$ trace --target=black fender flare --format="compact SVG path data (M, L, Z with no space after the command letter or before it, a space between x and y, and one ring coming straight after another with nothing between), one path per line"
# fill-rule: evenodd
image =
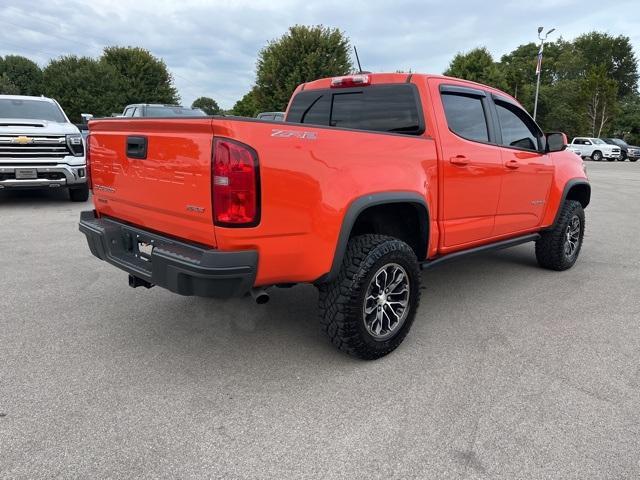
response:
M364 195L355 199L349 206L343 218L342 223L335 250L331 270L317 279L314 283L317 284L327 283L337 278L344 257L351 232L358 216L365 210L370 207L380 205L398 203L409 203L418 205L424 208L426 215L426 240L427 244L426 251L428 252L430 217L429 209L426 199L421 195L412 191L391 191ZM417 259L420 261L424 259Z
M570 180L565 184L561 198L557 208L553 223L546 229L553 229L557 223L559 218L561 209L569 194L572 188L579 185L584 185L588 188L589 194L589 198L586 203L583 207L585 207L589 204L590 200L591 192L591 185L586 179L582 178L575 178Z

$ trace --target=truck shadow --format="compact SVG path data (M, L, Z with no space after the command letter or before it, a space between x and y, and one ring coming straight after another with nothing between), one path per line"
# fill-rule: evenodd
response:
M20 205L31 204L40 206L50 204L48 205L58 204L65 202L70 203L68 192L66 188L50 188L46 189L35 189L13 190L0 190L0 207L8 205Z
M127 339L136 338L147 346L137 345L143 349L161 349L170 355L159 355L167 361L171 358L191 359L201 365L209 365L212 369L237 368L238 363L247 368L261 370L267 368L296 365L300 368L306 364L316 365L321 370L337 366L358 368L368 362L361 362L337 351L320 331L316 289L309 285L301 285L288 289L270 288L271 301L265 305L256 305L250 297L227 300L179 297L159 289L146 292L139 290L129 293L137 296L144 304L144 314L128 323ZM515 281L527 282L538 268L530 245L509 250L489 253L451 263L423 272L423 300L412 331L395 355L407 355L425 340L420 336L428 334L430 321L446 322L447 313L456 308L463 295L467 304L487 301L486 292L495 291L497 295ZM478 299L478 282L482 282L485 296ZM392 361L393 356L378 362Z

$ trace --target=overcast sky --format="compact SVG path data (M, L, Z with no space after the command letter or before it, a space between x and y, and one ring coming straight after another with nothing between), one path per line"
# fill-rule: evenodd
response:
M455 53L485 45L497 59L520 44L535 40L538 25L557 28L551 39L561 35L567 40L594 29L615 35L622 34L630 37L638 57L640 50L640 7L637 0L602 1L584 0L549 0L496 2L464 0L443 1L395 0L386 1L334 0L315 1L311 0L180 0L89 0L0 0L0 55L19 54L32 58L43 67L50 58L71 54L98 57L103 47L115 45L144 47L164 59L173 75L184 105L189 104L198 96L210 96L226 109L247 92L253 83L257 53L269 40L279 37L293 24L321 24L342 29L357 47L364 69L372 71L412 70L419 72L442 73Z

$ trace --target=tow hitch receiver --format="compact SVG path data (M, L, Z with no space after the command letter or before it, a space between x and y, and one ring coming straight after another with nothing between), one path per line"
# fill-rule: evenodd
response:
M132 275L129 275L129 286L133 288L144 287L148 289L154 286L155 285L151 283L145 280L144 280Z

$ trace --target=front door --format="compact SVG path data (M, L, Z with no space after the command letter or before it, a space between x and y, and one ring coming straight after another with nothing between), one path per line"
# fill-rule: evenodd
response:
M501 145L500 151L503 167L503 179L495 223L494 236L520 232L537 227L541 222L546 208L546 204L553 177L554 169L550 156L543 151L542 133L528 114L517 105L507 100L495 99L495 105L499 136Z

